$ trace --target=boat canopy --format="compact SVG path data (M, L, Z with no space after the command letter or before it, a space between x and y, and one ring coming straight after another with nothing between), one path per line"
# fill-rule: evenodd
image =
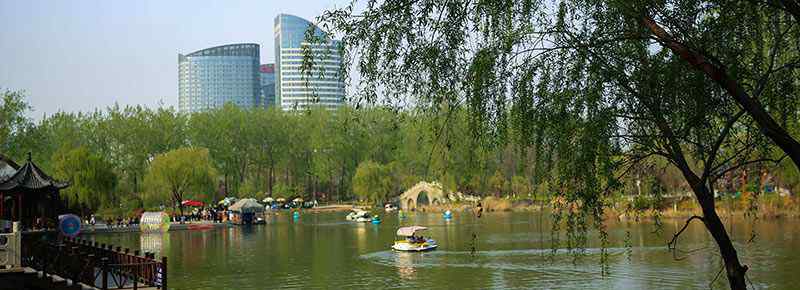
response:
M264 206L258 203L255 199L250 198L246 198L238 201L228 208L231 211L243 213L259 213L264 211Z
M411 226L407 227L403 227L398 229L397 234L399 236L414 236L415 232L420 231L427 230L427 228L426 227L418 226Z

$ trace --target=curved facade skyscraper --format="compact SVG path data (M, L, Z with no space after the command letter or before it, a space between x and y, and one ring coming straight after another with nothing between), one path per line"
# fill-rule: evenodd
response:
M260 63L259 45L251 43L239 43L219 46L196 51L186 55L179 54L179 112L191 113L220 107L227 103L232 103L241 107L250 108L261 105L261 88L259 67Z
M276 79L275 90L276 105L280 106L283 110L294 110L303 109L315 105L333 109L342 105L344 100L345 88L343 80L338 74L342 63L339 47L341 42L329 38L328 34L322 31L309 21L296 16L285 14L280 14L276 17L274 26L276 63L275 68ZM306 72L301 70L304 55L303 52L304 48L309 48L314 54L313 67ZM311 44L305 40L305 33L312 26L317 36L324 40L320 43Z

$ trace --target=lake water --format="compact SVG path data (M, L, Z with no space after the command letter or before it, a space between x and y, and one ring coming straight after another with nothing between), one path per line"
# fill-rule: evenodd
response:
M595 232L589 238L589 244L579 256L562 247L552 247L548 213L489 213L477 218L470 214L455 214L451 221L445 221L440 214L411 213L404 219L388 213L380 225L344 221L345 213L306 213L296 220L284 212L269 218L267 225L195 231L176 231L161 235L142 235L138 233L100 234L90 237L104 243L154 252L168 257L170 289L275 289L280 288L333 289L529 289L706 289L722 267L716 246L700 223L693 224L681 238L679 248L690 253L680 254L677 261L665 244L683 224L684 220L666 219L660 229L651 223L607 222L609 238L607 274L600 265L600 249ZM800 289L800 220L762 220L754 222L734 217L726 221L744 263L750 267L748 278L756 289ZM398 253L390 250L397 228L406 225L422 225L430 228L425 234L439 241L439 250L425 253ZM713 288L724 289L728 286L723 272Z

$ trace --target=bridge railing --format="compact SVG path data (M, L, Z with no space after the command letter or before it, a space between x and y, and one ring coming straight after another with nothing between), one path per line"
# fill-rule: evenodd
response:
M23 250L23 264L41 271L46 274L56 274L66 279L105 289L114 288L126 288L142 286L153 287L167 289L167 260L165 256L158 260L153 253L145 253L141 256L139 252L83 239L67 238L52 240L39 238L27 241Z
M12 233L0 233L0 269L17 269L21 267L21 233L17 231Z

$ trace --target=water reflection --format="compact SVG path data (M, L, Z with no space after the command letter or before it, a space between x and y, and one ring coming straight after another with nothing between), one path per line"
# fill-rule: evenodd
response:
M169 233L142 233L140 237L140 241L139 243L141 252L146 252L155 253L156 256L161 256L169 254L164 250L169 248Z
M404 280L412 280L416 278L416 271L413 264L413 257L419 257L418 253L395 252L395 266L397 269L398 275Z
M357 244L357 248L359 252L366 248L368 240L366 227L368 226L364 223L359 223L356 223L355 232Z
M683 225L683 219L666 220L661 233L655 233L653 224L609 221L607 225L609 240L609 272L604 275L599 267L600 245L595 232L590 233L585 251L576 256L563 241L553 250L548 215L537 213L485 213L480 220L468 214L458 214L449 223L438 214L410 213L404 220L386 215L380 225L346 222L342 213L316 214L304 213L302 222L294 223L290 214L271 217L267 225L198 231L175 231L162 235L142 235L135 233L97 235L93 237L100 242L166 255L170 261L170 282L175 289L356 289L414 288L423 289L688 289L707 288L721 266L715 244L701 224L692 224L679 242L682 250L705 249L688 254L686 259L675 261L665 242ZM753 223L739 219L726 222L742 261L750 267L748 276L758 288L795 289L800 283L800 275L795 274L800 265L796 250L800 245L800 226L795 219ZM425 234L439 241L440 249L427 253L397 253L389 250L398 227L415 224L430 227ZM478 251L473 254L470 250L472 233L477 235ZM719 279L714 288L725 288L725 279ZM754 231L759 235L753 242L747 242Z

